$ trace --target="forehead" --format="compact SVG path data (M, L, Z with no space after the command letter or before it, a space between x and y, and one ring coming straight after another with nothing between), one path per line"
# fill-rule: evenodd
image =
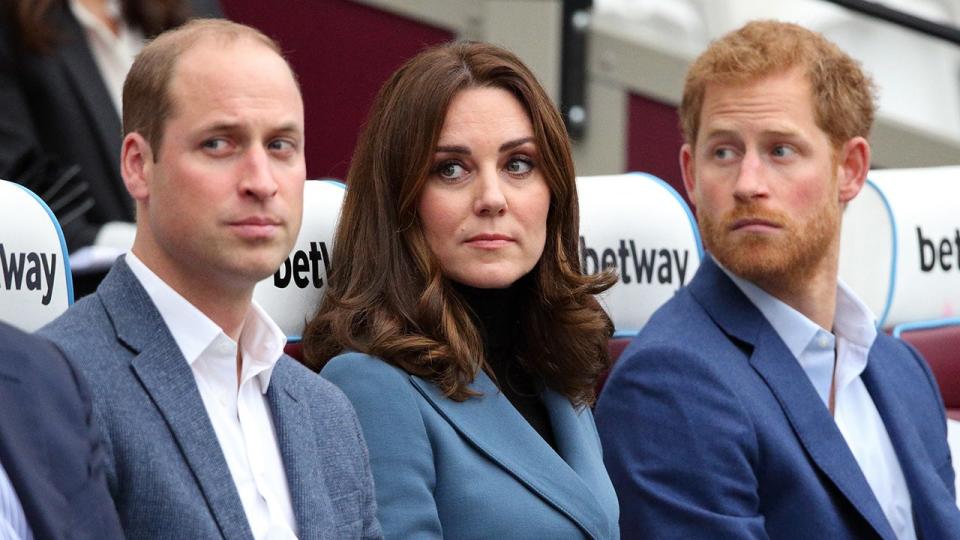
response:
M462 90L453 97L448 107L441 132L441 140L452 137L469 135L478 131L510 138L515 138L532 136L532 123L526 110L516 97L504 89L493 87L475 87Z
M302 126L303 107L300 92L292 73L284 60L276 53L261 43L243 37L231 40L214 37L203 37L193 44L176 63L169 88L173 109L172 119L186 116L198 120L212 115L225 114L234 115L242 119L248 116L268 113L283 116L283 122L295 121Z
M710 135L714 131L749 126L774 131L780 130L789 131L817 129L811 86L806 74L799 67L741 83L727 84L714 82L706 85L700 118L702 138Z

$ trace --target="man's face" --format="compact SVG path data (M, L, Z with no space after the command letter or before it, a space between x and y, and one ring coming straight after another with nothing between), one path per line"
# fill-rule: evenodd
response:
M167 120L159 153L143 160L144 193L139 196L138 240L134 251L165 281L252 290L255 284L275 271L291 249L301 224L303 187L305 178L303 108L300 92L284 60L263 45L242 38L230 44L203 38L178 60L170 87L173 106L172 116Z
M705 246L719 262L734 273L751 281L776 288L796 286L827 265L835 265L842 203L854 196L839 188L838 173L847 184L847 172L840 163L846 157L836 156L828 136L816 125L809 81L800 70L795 69L740 85L708 84L700 118L700 128L694 149L685 144L681 154L685 185L697 209L697 215Z

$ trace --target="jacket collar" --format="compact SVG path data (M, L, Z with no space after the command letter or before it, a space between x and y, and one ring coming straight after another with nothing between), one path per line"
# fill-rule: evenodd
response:
M519 480L524 485L579 526L590 538L599 539L613 536L612 525L594 493L583 479L595 477L602 460L598 450L590 447L587 441L596 441L596 434L588 431L582 417L589 410L577 411L566 398L549 390L545 391L544 399L560 454L553 450L519 413L484 372L480 372L470 387L482 395L458 403L444 396L436 386L415 376L410 379L428 401L463 437L471 442L479 451Z
M175 341L147 294L123 259L119 258L97 290L99 296L113 324L118 339L133 352L132 369L164 418L199 486L224 538L248 538L252 536L241 502L212 425L204 407L192 372Z
M320 537L329 517L316 512L316 508L331 508L328 493L323 484L323 470L315 470L321 462L317 457L317 436L307 403L308 396L302 395L301 388L296 384L295 361L284 355L275 365L266 396L271 410L277 441L282 457L295 517L301 538Z
M895 536L861 470L838 428L799 363L761 313L708 255L704 259L689 287L690 292L722 331L737 342L749 357L749 363L764 381L780 404L786 418L815 465L884 539L894 540Z
M951 531L960 530L960 516L955 505L955 498L944 483L921 440L915 427L910 421L904 405L895 390L902 385L902 378L896 372L903 365L891 365L890 359L902 357L903 351L895 350L894 341L879 336L871 349L869 362L862 378L882 418L897 454L911 496L914 519L919 538L939 538L951 536Z

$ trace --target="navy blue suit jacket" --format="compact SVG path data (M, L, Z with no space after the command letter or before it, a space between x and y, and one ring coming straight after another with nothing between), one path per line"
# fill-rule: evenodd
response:
M92 412L89 392L86 385L68 361L50 343L0 323L0 460L17 494L35 538L42 539L81 538L111 539L122 538L119 521L108 491L104 471L104 455Z
M625 538L809 538L894 540L894 534L846 442L806 374L765 318L708 256L692 282L658 310L615 367L598 402L596 415L609 471L621 501L621 529ZM954 475L947 443L944 406L929 368L913 349L881 332L871 349L863 380L887 428L908 485L919 539L960 539L960 515L954 497Z

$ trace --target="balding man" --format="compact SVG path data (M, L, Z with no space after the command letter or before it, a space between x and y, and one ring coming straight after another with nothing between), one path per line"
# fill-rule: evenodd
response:
M68 354L92 384L95 411L101 419L108 458L107 481L128 538L372 538L381 537L366 449L353 409L337 389L283 354L285 339L277 325L251 300L255 284L273 273L290 251L300 228L305 175L303 105L296 79L274 42L253 28L225 21L200 19L156 38L137 58L124 85L122 176L137 208L137 234L132 250L116 264L93 296L83 299L41 332Z

